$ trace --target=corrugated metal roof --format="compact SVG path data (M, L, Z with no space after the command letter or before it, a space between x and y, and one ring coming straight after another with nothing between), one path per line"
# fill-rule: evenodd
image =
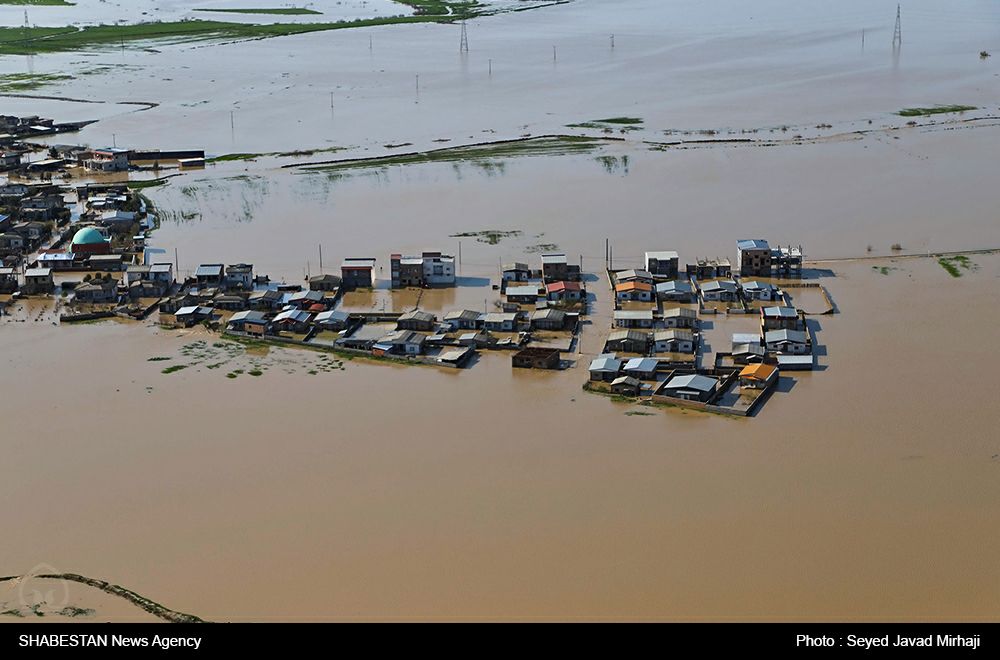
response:
M673 377L666 385L666 389L691 389L703 392L708 392L715 388L718 383L716 379L699 374L687 374Z

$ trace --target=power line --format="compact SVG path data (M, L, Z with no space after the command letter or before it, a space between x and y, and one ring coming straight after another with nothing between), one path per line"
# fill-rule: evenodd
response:
M900 6L901 5L897 4L897 11L892 45L895 50L901 46L901 11Z

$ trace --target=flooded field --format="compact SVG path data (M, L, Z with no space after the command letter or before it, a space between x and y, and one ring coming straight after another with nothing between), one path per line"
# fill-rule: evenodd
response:
M337 272L341 259L438 249L460 256L456 289L353 292L343 299L346 310L492 308L499 264L558 249L587 272L592 314L565 372L512 371L507 352L485 352L470 371L411 366L228 341L204 330L165 330L155 323L97 322L59 326L57 304L18 303L0 323L0 412L2 419L3 576L44 565L121 584L169 607L211 620L344 620L353 619L992 620L996 616L1000 447L997 438L995 322L1000 254L972 255L969 264L906 255L1000 247L997 188L987 183L1000 141L997 57L980 59L979 51L996 47L996 3L906 3L902 50L890 49L895 2L719 3L575 0L567 4L469 20L470 51L460 54L458 24L393 25L232 42L144 42L79 52L0 57L0 76L62 74L31 89L0 91L1 112L100 122L41 142L198 149L225 158L145 190L162 222L148 244L178 258L181 277L208 262L248 262L274 279L297 283L319 271ZM605 239L613 245L615 267L639 267L644 250L679 250L682 259L735 256L735 239L760 236L805 248L809 280L827 287L839 313L809 317L819 369L786 376L758 416L744 419L627 404L583 391L589 357L602 351L613 309L603 269ZM64 618L147 619L147 614L104 594L73 584ZM115 20L117 5L79 1L78 6L28 9L39 26ZM728 350L732 333L756 330L756 316L720 314L706 322L707 355ZM123 18L140 22L153 4L173 21L198 7L243 8L251 3L223 2L136 3ZM0 612L14 619L33 616L22 588L0 583ZM976 110L911 119L895 112L938 104L968 104ZM387 2L330 3L346 17L389 10ZM795 305L814 313L826 303L815 290L788 289ZM531 135L600 138L588 141L485 145ZM5 24L21 25L23 7L0 5ZM474 144L477 152L420 154L428 150Z

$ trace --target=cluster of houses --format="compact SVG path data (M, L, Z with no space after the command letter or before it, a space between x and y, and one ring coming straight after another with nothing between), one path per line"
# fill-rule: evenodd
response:
M226 331L252 337L290 339L308 344L370 353L377 357L425 358L431 362L462 366L479 349L514 349L513 365L517 367L560 368L559 350L540 347L525 347L531 340L532 330L567 326L567 314L556 309L550 313L485 313L466 309L452 310L441 316L419 309L398 313L349 312L334 308L335 298L310 291L280 293L273 307L264 310L248 300L250 307L232 314L226 323ZM179 324L187 325L213 319L218 311L206 305L191 305L174 312ZM544 353L544 359L539 359L539 352Z
M591 387L624 396L645 396L655 400L691 402L745 414L777 381L779 369L812 369L812 347L803 312L786 305L786 296L768 277L802 277L802 247L772 247L765 239L737 240L736 268L726 259L698 259L681 270L678 252L668 251L645 252L643 267L608 271L615 302L611 328L601 354L591 362L589 373ZM699 314L716 301L727 311L757 312L760 322L760 332L734 335L731 352L717 352L714 366L703 368L697 364L701 336Z
M221 311L239 312L249 310L271 313L288 308L298 311L318 312L326 310L334 305L339 295L340 289L334 285L330 290L314 289L303 290L300 286L294 285L278 288L264 288L269 282L268 277L255 275L253 265L245 263L228 264L214 263L199 265L193 275L180 284L177 290L162 299L158 306L161 314L172 314L179 325L189 326L204 321L215 319ZM126 280L133 274L143 282L147 276L144 267L131 265L126 273Z
M603 389L617 395L633 397L644 396L656 401L661 397L675 402L720 405L720 400L727 392L735 388L745 401L742 407L730 404L731 411L747 414L761 395L776 384L779 372L778 365L757 363L737 367L704 369L674 366L649 357L620 357L615 353L604 353L593 359L589 367L590 389Z
M501 307L506 311L516 311L525 307L541 309L555 308L585 311L587 294L579 265L569 263L566 255L561 253L542 254L540 269L531 269L526 263L516 262L501 264L500 288L506 302Z

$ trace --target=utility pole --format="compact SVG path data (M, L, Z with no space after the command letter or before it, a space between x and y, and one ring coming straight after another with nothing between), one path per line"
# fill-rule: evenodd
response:
M461 22L460 52L469 52L467 33L466 22L464 18Z
M897 11L892 45L894 49L898 49L901 45L901 12L899 3L897 5Z
M235 128L234 119L234 111L230 110L231 122L231 131L234 135Z
M865 31L866 30L862 29L861 38L861 44L862 50L864 50L865 42Z
M492 74L492 59L489 59L488 62L488 69L489 75L491 78Z
M371 34L369 36L369 50L372 51L373 47L373 38Z
M611 49L614 49L615 45L614 38L614 34L611 34L610 37L610 45Z
M460 239L458 242L458 258L459 266L461 266L462 262L462 245Z
M419 74L416 74L415 79L415 87L417 92L419 92Z
M179 279L180 275L179 267L178 252L176 246L175 248L175 269L176 275Z
M319 244L319 266L320 272L322 275L323 269L322 244Z
M334 92L331 91L330 94L330 106L332 110L334 106Z
M605 263L606 269L607 269L609 265L610 249L609 238L606 238L606 248Z
M553 62L556 62L556 47L554 44L552 48L553 52Z
M113 148L116 148L116 134L114 133L112 134L113 140Z

